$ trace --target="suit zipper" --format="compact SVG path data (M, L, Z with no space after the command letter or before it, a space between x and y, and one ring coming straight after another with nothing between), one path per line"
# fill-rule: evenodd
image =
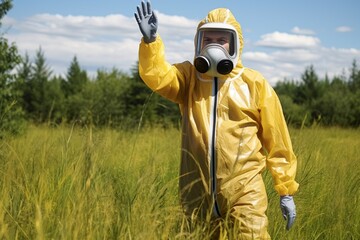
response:
M213 91L212 93L213 95L212 110L210 126L210 131L211 135L210 142L210 178L211 194L214 202L213 211L216 217L220 217L221 216L219 208L217 201L217 184L216 171L217 167L216 146L216 136L217 114L218 92L218 79L216 76L214 79Z

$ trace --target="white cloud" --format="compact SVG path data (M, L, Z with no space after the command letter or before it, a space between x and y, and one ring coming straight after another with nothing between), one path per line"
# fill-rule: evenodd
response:
M55 36L61 36L89 40L96 38L102 38L117 37L119 38L124 36L135 37L133 29L137 27L136 23L129 18L121 15L110 15L102 17L80 16L74 16L68 15L68 16L44 14L39 14L29 18L18 26L20 31L36 33Z
M184 39L177 41L172 41L170 40L165 36L164 42L166 49L165 53L168 61L172 63L182 62L186 60L192 61L194 57L194 41L191 39Z
M309 29L303 29L296 26L297 27L295 27L290 31L295 34L308 35L313 35L316 33L313 30Z
M306 67L313 65L317 74L322 78L327 74L330 78L340 74L344 71L346 72L354 59L360 60L360 50L356 49L343 49L319 47L314 49L287 49L274 51L266 54L272 58L272 62L265 62L261 59L251 58L247 56L260 55L262 54L249 52L244 53L244 64L252 68L259 70L272 85L275 85L278 80L291 79L299 80Z
M340 26L336 28L336 31L339 32L351 32L352 30L352 28L347 26Z
M250 61L267 62L273 62L274 60L274 58L270 55L264 52L244 52L243 55L243 59L249 60Z
M321 41L317 38L309 36L291 34L279 32L275 32L267 34L261 36L261 40L256 43L259 46L271 47L282 48L304 48L315 47L319 45Z
M288 50L276 51L272 52L272 55L275 61L282 62L291 62L295 63L302 62L314 62L319 60L322 56L316 50L312 49L286 49Z
M138 59L138 46L141 38L141 34L134 18L121 15L93 16L70 16L43 14L38 14L21 21L7 17L3 24L8 27L7 37L10 41L14 41L23 55L26 51L30 56L34 56L36 51L41 47L49 64L53 69L55 74L65 74L73 56L76 55L81 65L88 70L94 73L99 68L111 68L115 67L128 72ZM166 43L167 53L167 57L170 62L174 62L183 61L185 55L188 59L192 59L193 49L193 37L197 22L183 17L173 16L157 13L160 22L164 23L159 28L159 33Z
M41 47L45 54L48 64L55 74L65 74L74 55L76 55L82 67L90 73L95 73L97 69L110 69L114 67L127 72L133 67L138 58L138 46L141 38L141 34L134 18L121 15L93 16L70 16L42 14L22 20L5 17L3 23L2 30L6 30L6 38L15 42L22 54L29 53L30 57L34 57L37 50ZM319 39L305 34L310 34L310 30L298 29L294 28L292 34L277 32L262 35L259 41L254 46L253 41L245 40L246 46L242 57L244 65L257 70L263 74L273 85L284 78L299 79L305 68L313 64L319 76L339 74L345 69L349 68L354 59L360 60L360 49L342 49L322 47ZM179 16L171 16L157 12L160 24L158 31L164 41L167 60L171 63L181 62L187 60L192 61L194 50L194 37L198 21L189 19Z
M2 22L2 24L6 26L10 26L15 24L17 23L16 19L10 17L6 15L5 15L1 22Z
M167 26L173 29L175 25L176 26L180 28L194 29L196 29L198 22L197 20L192 20L182 16L178 16L174 15L172 16L168 15L158 12L156 12L160 23L161 23L161 26Z

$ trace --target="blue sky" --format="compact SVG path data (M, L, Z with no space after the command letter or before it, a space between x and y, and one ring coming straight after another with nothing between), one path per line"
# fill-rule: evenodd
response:
M193 59L193 39L198 21L205 17L208 11L218 7L225 7L230 9L242 26L245 43L242 59L245 66L258 70L273 84L285 78L298 80L307 66L313 65L321 78L326 74L333 76L347 71L354 59L360 62L360 1L356 0L335 1L331 0L309 0L297 1L279 0L275 1L257 0L248 1L234 0L219 1L209 0L177 1L151 0L153 7L157 12L159 19L159 33L165 42L167 59L172 63ZM28 53L32 59L40 45L54 74L65 74L72 58L76 55L82 67L90 73L95 73L97 69L110 69L114 67L127 72L136 63L138 46L141 35L133 16L135 10L140 1L128 0L30 0L13 0L14 6L3 21L2 31L6 30L6 37L11 41L15 41L22 54Z

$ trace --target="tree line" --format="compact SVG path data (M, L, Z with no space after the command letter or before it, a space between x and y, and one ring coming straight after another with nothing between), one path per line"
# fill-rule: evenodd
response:
M128 129L139 127L139 124L169 126L178 125L180 118L178 106L151 92L140 79L136 62L129 73L125 73L115 68L110 70L102 69L98 70L95 76L90 76L81 66L76 56L74 56L64 76L54 75L47 63L44 51L40 47L32 60L29 55L21 56L15 43L9 43L0 30L0 136L9 133L19 133L26 128L27 123L56 125L61 124L73 124L86 125L91 124L96 126L117 127ZM360 122L360 71L355 60L350 69L350 75L343 74L329 79L326 75L323 80L318 77L313 66L309 66L302 75L300 80L285 80L278 82L274 88L278 94L283 106L284 113L289 123L295 126L307 126L317 122L328 126L335 125L346 127L358 127ZM12 0L2 0L0 4L0 28L1 30L1 20L12 7Z
M129 75L115 68L108 70L98 70L95 76L89 77L86 71L82 69L76 56L72 59L65 76L53 75L50 68L47 64L44 53L41 48L37 51L34 61L30 61L29 55L25 55L16 67L15 75L6 84L11 97L7 104L10 112L17 112L18 121L12 131L21 129L20 122L26 123L55 125L62 124L92 125L97 126L132 128L138 127L140 124L169 126L177 123L179 119L178 109L176 105L151 92L149 88L145 86L139 76L136 63ZM8 115L4 120L13 121L15 116ZM14 127L8 124L10 128Z
M314 66L307 67L302 75L300 80L286 80L276 83L275 89L281 101L284 113L289 123L296 126L307 126L315 123L327 126L356 127L360 127L360 70L357 63L354 59L348 73L344 72L330 79L327 75L321 79L316 73Z

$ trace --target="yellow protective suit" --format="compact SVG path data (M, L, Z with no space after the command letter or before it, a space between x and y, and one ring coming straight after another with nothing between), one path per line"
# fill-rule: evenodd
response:
M179 180L181 201L186 212L189 216L195 214L203 216L210 212L214 218L225 217L228 213L241 230L241 239L268 239L266 210L267 206L267 198L261 174L267 166L272 174L276 191L281 195L292 195L297 191L298 185L295 180L296 166L296 158L293 152L288 130L283 115L280 103L274 91L261 74L254 70L243 67L240 57L243 45L243 39L240 25L228 9L215 9L209 13L205 19L199 23L199 27L206 22L223 22L233 25L238 32L240 42L239 57L238 63L231 73L221 78L214 78L198 73L193 65L188 61L172 65L166 62L163 43L159 35L155 41L149 44L142 41L139 50L139 70L141 78L150 88L164 97L179 104L182 115L182 154Z

